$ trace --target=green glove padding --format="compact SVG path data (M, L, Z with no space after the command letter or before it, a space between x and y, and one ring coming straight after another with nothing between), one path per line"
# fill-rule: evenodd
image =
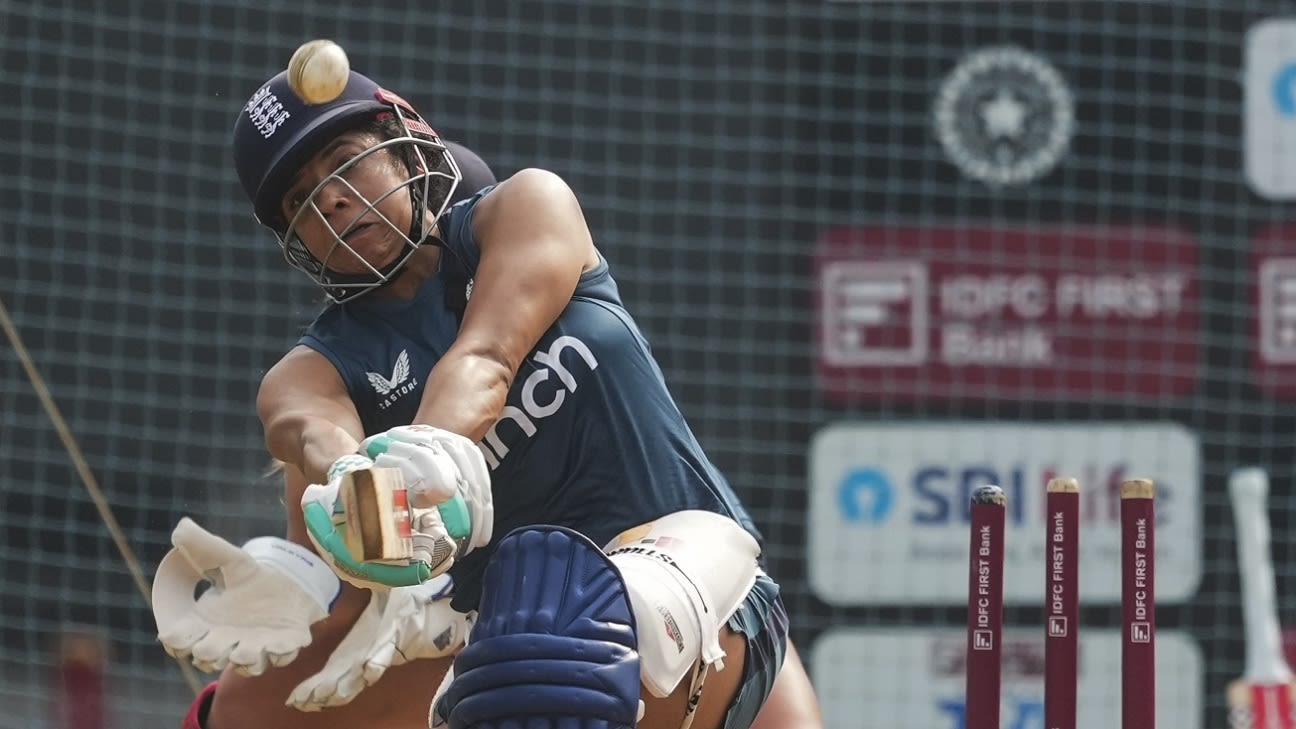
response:
M326 551L334 569L364 581L375 583L389 587L402 587L420 585L431 578L431 570L428 564L422 561L412 561L407 565L359 562L353 558L331 514L321 503L313 502L305 505L303 509L306 525L316 545Z

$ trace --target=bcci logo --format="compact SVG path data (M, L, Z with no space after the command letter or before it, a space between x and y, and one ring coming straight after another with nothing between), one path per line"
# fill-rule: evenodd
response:
M1056 166L1068 148L1074 129L1074 99L1058 71L1039 56L1014 47L995 47L978 51L963 59L941 85L934 108L935 132L946 154L966 176L994 186L1024 184L1044 176Z

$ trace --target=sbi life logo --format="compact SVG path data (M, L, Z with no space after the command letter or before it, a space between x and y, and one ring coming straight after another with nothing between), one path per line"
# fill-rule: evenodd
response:
M1281 116L1289 118L1296 118L1296 60L1285 64L1275 75L1271 85L1272 98L1275 108Z
M1012 524L1041 523L1045 517L1044 485L1052 478L1063 475L1077 477L1081 483L1081 520L1091 522L1119 523L1120 517L1120 484L1134 474L1125 463L1109 463L1101 465L1088 464L1076 472L1060 473L1056 468L1047 467L934 464L921 465L897 479L880 466L868 465L847 471L838 484L837 499L840 514L846 522L863 525L880 525L894 518L918 526L937 526L970 521L970 496L981 485L994 484L1004 488L1007 498L1007 520ZM1170 495L1163 483L1158 483L1158 522L1164 522Z
M882 471L875 468L867 467L851 471L843 479L838 490L838 501L840 510L845 519L850 522L878 523L886 520L894 506L894 492L890 481Z

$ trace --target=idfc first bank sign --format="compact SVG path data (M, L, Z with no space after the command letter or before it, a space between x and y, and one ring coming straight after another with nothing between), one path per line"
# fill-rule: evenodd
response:
M1198 367L1198 313L1197 244L1186 232L1172 227L1046 226L1035 228L840 228L822 235L818 253L818 376L820 388L831 397L941 398L1006 396L1159 398L1187 394L1196 385Z
M1082 600L1112 604L1120 600L1120 484L1125 478L1146 477L1156 481L1156 599L1159 604L1184 601L1195 592L1201 573L1200 514L1200 448L1196 434L1175 423L1006 423L961 421L941 423L841 423L826 427L815 434L810 451L809 566L811 587L823 601L837 605L902 604L964 604L968 593L969 495L982 484L998 484L1006 491L1005 601L1040 606L1044 599L1047 547L1045 484L1055 476L1076 477L1080 483L1080 588Z

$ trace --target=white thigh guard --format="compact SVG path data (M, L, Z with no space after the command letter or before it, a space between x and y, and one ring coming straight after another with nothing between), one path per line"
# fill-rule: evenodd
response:
M622 533L603 549L621 573L635 617L643 683L655 697L668 697L700 657L707 668L713 664L721 671L724 654L719 641L720 630L744 600L757 578L760 549L755 539L730 517L710 512L689 510L674 513Z

